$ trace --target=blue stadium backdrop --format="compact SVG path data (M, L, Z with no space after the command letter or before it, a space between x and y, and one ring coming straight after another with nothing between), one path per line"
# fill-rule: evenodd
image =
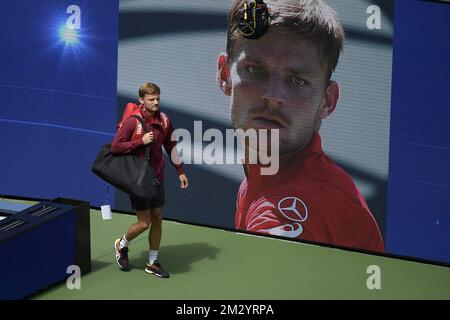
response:
M90 171L93 158L101 144L111 139L114 133L116 113L118 11L118 0L77 1L49 0L28 1L0 1L0 150L1 156L0 193L35 198L51 198L59 196L87 200L94 206L106 202L106 184L102 184Z
M395 10L394 51L393 66L391 127L389 167L387 238L387 251L407 256L419 257L433 260L450 262L450 59L450 3L436 2L397 0Z
M115 126L127 102L136 101L138 85L146 81L154 81L162 87L161 107L172 117L176 128L185 128L192 132L194 120L203 120L203 131L209 128L230 129L228 100L218 89L214 80L217 54L225 50L226 16L231 0L189 0L145 0L123 1L113 0L83 1L36 0L31 2L7 1L0 2L0 194L38 198L66 197L88 200L94 207L108 203L114 208L131 211L127 195L110 188L91 173L90 168L99 147L113 137ZM364 195L380 227L388 253L450 263L450 110L450 62L450 38L449 33L450 3L416 0L328 0L340 15L347 33L347 42L335 75L343 90L336 113L325 121L321 130L326 152L350 174ZM166 164L167 198L166 217L233 229L236 192L243 175L240 165L186 165L191 185L185 192L179 190L174 170ZM367 29L368 8L371 4L381 7L381 29Z

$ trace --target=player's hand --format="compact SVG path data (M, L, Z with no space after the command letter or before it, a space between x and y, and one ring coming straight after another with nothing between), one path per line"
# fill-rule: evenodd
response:
M153 140L153 132L147 132L147 134L146 132L142 138L142 142L143 140L144 145L146 145L152 142Z
M181 189L186 189L188 186L188 179L186 175L185 174L181 174L180 176L179 174L180 185Z

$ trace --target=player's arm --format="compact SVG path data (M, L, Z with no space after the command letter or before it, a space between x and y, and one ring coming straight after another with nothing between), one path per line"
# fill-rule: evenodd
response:
M119 154L127 154L144 144L144 142L141 138L130 141L131 138L136 127L136 120L133 118L128 118L123 124L123 125L119 127L113 140L111 145L111 149L112 153Z

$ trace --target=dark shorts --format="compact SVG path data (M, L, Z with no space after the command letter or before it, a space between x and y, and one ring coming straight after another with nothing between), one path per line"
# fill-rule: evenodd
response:
M137 210L141 211L150 209L151 208L155 208L160 207L165 205L165 196L164 183L160 183L157 194L156 193L155 197L151 200L135 197L130 195L130 199L133 210Z

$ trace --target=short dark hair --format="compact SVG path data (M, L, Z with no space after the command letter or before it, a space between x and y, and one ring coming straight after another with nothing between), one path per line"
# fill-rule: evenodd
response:
M338 18L337 13L322 0L265 0L266 4L271 12L272 20L271 18L270 28L278 28L292 32L318 46L321 60L325 67L327 79L330 79L332 73L336 68L345 38L344 29ZM228 13L227 50L228 56L231 62L233 58L233 45L240 35L238 28L238 17L242 14L243 4L246 0L235 0Z

